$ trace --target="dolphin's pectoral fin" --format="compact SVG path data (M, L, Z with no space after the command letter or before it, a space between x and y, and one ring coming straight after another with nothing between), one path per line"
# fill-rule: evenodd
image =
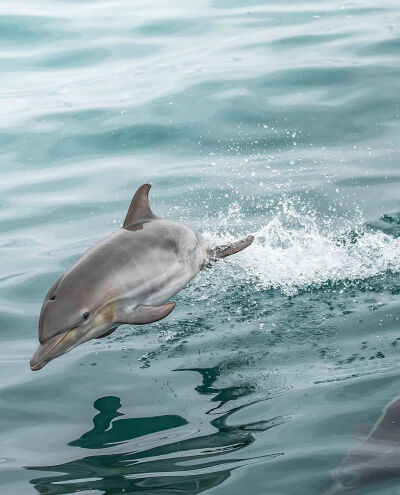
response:
M127 228L134 224L142 221L151 219L156 218L151 209L149 204L148 195L151 185L149 184L144 184L139 187L134 196L132 200L123 224L123 228Z
M250 235L250 236L230 244L221 245L214 248L208 250L208 255L210 260L215 260L226 257L239 252L249 246L254 241L254 236Z
M125 310L123 316L122 314L121 323L132 324L138 325L143 324L151 323L162 319L169 315L175 307L177 305L173 302L158 306L152 305L141 305L136 307L131 310Z

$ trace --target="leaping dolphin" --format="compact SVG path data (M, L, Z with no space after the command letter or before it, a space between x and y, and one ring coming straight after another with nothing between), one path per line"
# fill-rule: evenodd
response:
M59 278L47 293L41 311L39 322L39 345L30 362L31 370L38 370L44 367L48 362L87 341L109 335L121 324L144 324L154 322L166 317L175 308L175 303L167 301L188 284L198 273L203 265L210 261L237 253L251 244L255 237L249 236L235 243L208 249L202 235L182 223L157 218L151 210L148 199L150 184L144 184L135 193L121 229L96 244L80 257L76 263Z

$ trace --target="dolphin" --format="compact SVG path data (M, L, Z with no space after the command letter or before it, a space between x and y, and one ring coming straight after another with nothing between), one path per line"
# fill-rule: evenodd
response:
M41 369L49 362L85 342L110 335L121 324L141 325L161 320L170 314L175 307L175 302L167 302L191 281L205 264L238 252L250 245L255 238L251 235L239 241L209 249L200 233L179 222L159 218L154 215L149 205L148 194L151 186L145 183L135 193L121 229L96 244L82 255L54 284L48 292L42 306L39 321L38 335L40 344L29 363L33 371Z
M339 495L355 489L364 486L400 477L400 397L395 397L386 407L378 420L365 440L350 450L340 465L332 474L334 482L323 495Z

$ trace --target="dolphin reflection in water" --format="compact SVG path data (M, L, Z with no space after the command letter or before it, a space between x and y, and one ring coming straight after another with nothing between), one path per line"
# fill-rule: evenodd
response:
M389 403L365 440L349 451L339 467L332 474L335 480L334 484L323 495L339 495L360 487L389 480L400 477L400 397L396 397L391 403Z
M181 416L175 414L144 417L128 417L119 411L121 407L120 397L106 396L96 400L93 405L97 412L93 420L93 427L79 438L68 443L73 448L84 449L85 455L78 454L75 459L61 464L28 466L24 469L44 474L35 476L30 482L38 493L52 495L72 493L103 493L108 495L133 494L166 495L171 494L196 495L223 484L235 470L247 465L273 461L282 456L283 452L271 452L256 456L249 448L256 440L257 435L280 426L285 419L278 417L242 424L234 424L234 414L252 404L246 404L234 407L211 420L212 432L199 430ZM212 387L219 374L219 369L192 369L202 374L204 384L196 391L207 396L212 393L225 397L229 396L229 388L219 389ZM242 398L250 393L252 388L242 390ZM106 451L112 447L112 452Z
M251 244L254 238L250 236L237 242L209 249L200 234L182 223L157 218L151 210L148 199L150 184L144 184L135 193L121 229L101 241L90 249L68 270L60 277L47 293L41 311L39 323L39 346L30 362L31 370L40 370L50 361L77 346L92 339L102 338L112 333L121 324L144 324L154 322L166 317L175 308L175 303L167 301L183 288L197 275L202 267L211 261L237 253Z

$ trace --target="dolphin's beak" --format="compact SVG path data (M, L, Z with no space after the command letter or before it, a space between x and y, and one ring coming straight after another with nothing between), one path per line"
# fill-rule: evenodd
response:
M50 361L59 356L63 355L78 344L78 336L75 328L60 333L44 342L43 344L39 345L30 362L30 366L33 371L39 370L45 366Z

